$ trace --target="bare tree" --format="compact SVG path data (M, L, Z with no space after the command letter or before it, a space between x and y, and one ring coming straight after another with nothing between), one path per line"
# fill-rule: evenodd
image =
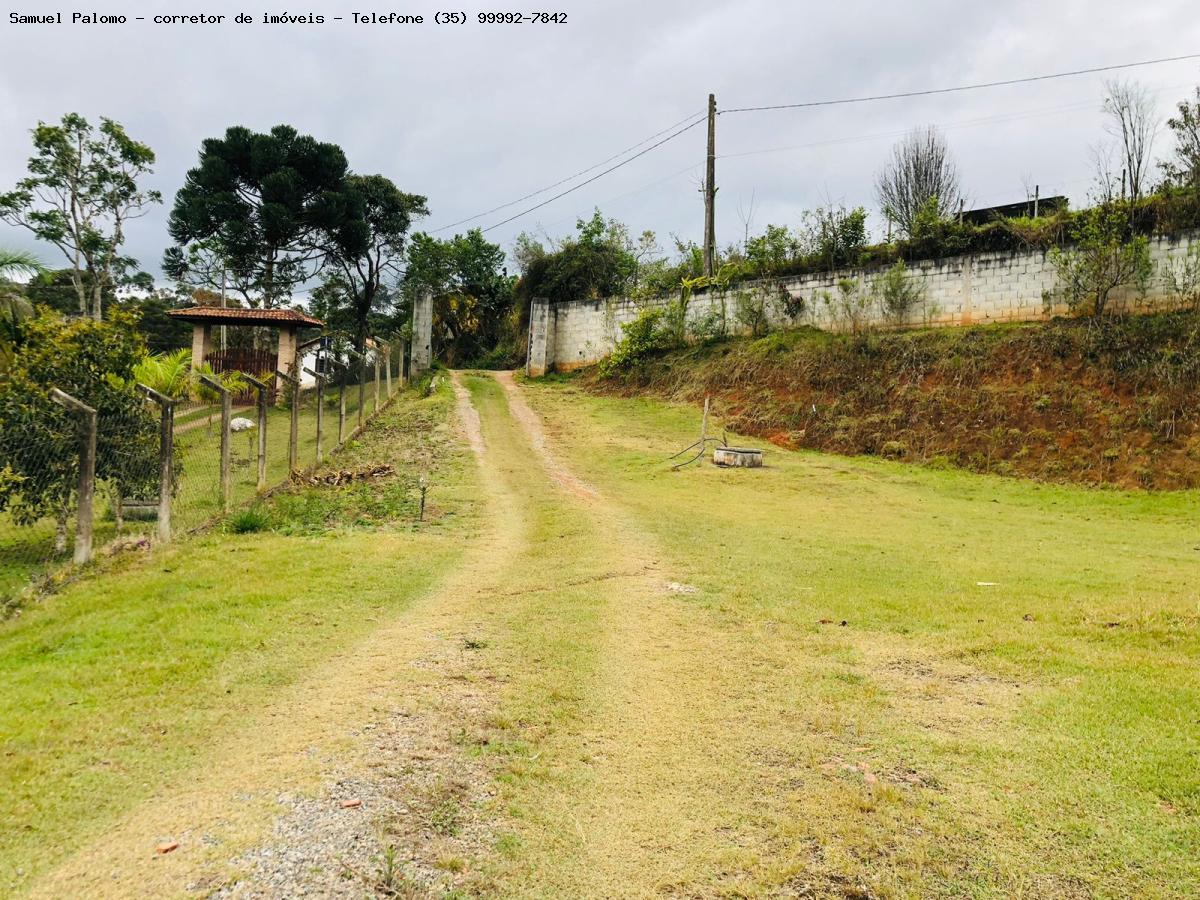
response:
M1121 162L1124 167L1129 199L1136 201L1141 197L1149 175L1153 145L1159 125L1151 95L1144 86L1134 81L1109 80L1106 84L1107 95L1103 107L1107 117L1106 130L1116 141Z
M904 233L911 235L919 214L934 201L943 213L955 210L962 198L958 173L945 138L934 125L913 130L893 147L891 159L877 176L876 183L877 198L885 217L897 224Z
M1115 160L1114 149L1110 143L1092 145L1090 149L1095 175L1094 202L1098 204L1106 204L1114 202L1121 198L1123 187L1120 163Z
M742 200L739 198L737 211L740 220L743 226L743 240L740 252L745 253L749 242L749 236L753 226L755 207L755 191L753 188L749 200L748 206L744 206Z

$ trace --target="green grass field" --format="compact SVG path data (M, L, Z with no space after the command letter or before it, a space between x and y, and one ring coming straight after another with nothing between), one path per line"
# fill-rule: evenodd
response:
M1194 492L1155 494L1068 488L870 460L768 450L763 470L721 470L708 466L672 473L663 460L697 436L699 412L690 407L588 396L568 385L529 385L532 401L554 427L568 461L620 507L632 528L662 550L674 577L699 589L684 602L723 636L697 682L676 684L678 693L708 692L702 714L736 746L748 729L756 738L729 762L759 772L743 789L761 793L752 803L713 807L712 828L747 829L736 877L714 880L722 855L684 876L684 892L750 894L842 884L885 895L1188 896L1200 888L1200 593L1200 495Z
M472 473L444 431L449 404L445 391L429 400L402 393L360 440L337 457L337 465L361 465L363 461L403 463L414 450L430 451L438 515L419 528L408 512L368 524L333 510L320 527L295 536L272 532L240 535L216 531L122 559L102 573L31 605L17 618L0 625L0 792L7 802L0 835L0 894L22 882L81 843L102 833L116 817L192 767L203 767L215 743L258 713L272 698L426 591L458 557L472 529Z
M157 866L108 845L104 831L123 816L142 848L152 839L133 826L162 818L181 778L220 779L223 737L274 719L283 690L374 697L379 674L358 683L351 664L369 644L419 726L445 736L439 752L483 760L490 777L489 800L460 814L484 818L490 843L475 857L455 857L456 877L479 896L1189 897L1200 887L1200 495L1071 488L858 458L768 449L763 470L671 469L665 459L696 437L700 412L688 406L590 396L568 379L507 386L486 375L462 378L481 421L482 455L470 465L464 442L445 432L451 392L403 400L349 456L352 461L436 459L438 507L427 526L413 526L412 488L291 494L270 506L260 534L208 534L72 587L0 629L1 791L13 800L0 847L0 884L25 887L30 873L53 876L73 846L88 845L78 876L119 862L131 875L120 894L217 875L190 844ZM451 682L439 681L433 662L413 667L412 647L461 642ZM474 706L459 710L438 685L469 684ZM399 770L416 763L399 755L368 762ZM342 684L308 682L319 663ZM41 895L74 882L43 882Z

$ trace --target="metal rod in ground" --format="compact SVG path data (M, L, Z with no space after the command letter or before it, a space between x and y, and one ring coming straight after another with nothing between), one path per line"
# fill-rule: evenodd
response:
M56 388L52 388L51 393L54 400L78 416L79 438L79 475L77 491L76 534L73 558L76 565L90 562L92 553L95 479L98 423L97 410Z
M200 380L218 393L221 399L220 473L220 486L223 510L228 513L231 503L231 486L230 427L232 404L231 392L218 380L207 375L200 374Z
M267 434L267 420L270 385L252 376L246 375L246 379L256 390L257 434L257 477L256 482L257 490L264 490L266 486Z
M316 386L316 445L315 454L316 462L319 466L323 461L322 443L324 408L324 390L325 378L312 369L306 368L303 371L315 378Z
M138 384L137 388L160 407L160 463L159 498L157 516L157 536L160 542L168 542L171 538L171 499L174 486L173 468L174 420L174 400L142 384Z

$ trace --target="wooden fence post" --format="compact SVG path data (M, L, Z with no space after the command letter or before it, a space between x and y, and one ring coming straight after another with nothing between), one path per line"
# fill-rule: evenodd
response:
M160 408L160 470L159 499L157 515L157 535L161 543L169 542L171 538L171 498L174 486L173 467L174 429L174 410L175 400L139 383L136 387Z
M232 491L230 445L230 430L232 397L230 390L219 381L207 375L200 374L199 379L213 389L218 392L221 398L220 476L220 483L223 511L227 514L231 507L231 495Z
M257 439L257 471L256 488L260 491L266 488L267 435L266 437L270 384L249 375L242 375L256 390L256 405L258 434Z
M359 361L357 366L358 380L358 396L357 427L360 431L364 422L365 392L365 365L366 357L355 350L348 348L346 352L350 357Z
M317 406L316 419L316 462L319 466L323 461L322 444L324 407L324 391L325 377L306 367L303 371L312 376L316 382L316 402Z
M295 472L297 468L298 457L300 380L280 371L276 371L276 377L285 384L291 386L289 441L288 459L289 463L289 472Z
M78 416L80 448L79 478L77 492L76 535L73 558L76 565L89 562L92 555L95 475L97 444L98 419L96 410L57 388L51 388L51 395L54 400Z

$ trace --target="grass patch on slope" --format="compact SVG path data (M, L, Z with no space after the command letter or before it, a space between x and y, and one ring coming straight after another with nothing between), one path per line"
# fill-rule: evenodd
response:
M839 335L808 329L776 332L758 340L736 339L675 351L643 360L618 377L586 381L600 391L701 403L708 394L732 428L784 446L853 455L869 455L1051 481L1166 489L1200 487L1200 317L1193 312L1040 323Z

